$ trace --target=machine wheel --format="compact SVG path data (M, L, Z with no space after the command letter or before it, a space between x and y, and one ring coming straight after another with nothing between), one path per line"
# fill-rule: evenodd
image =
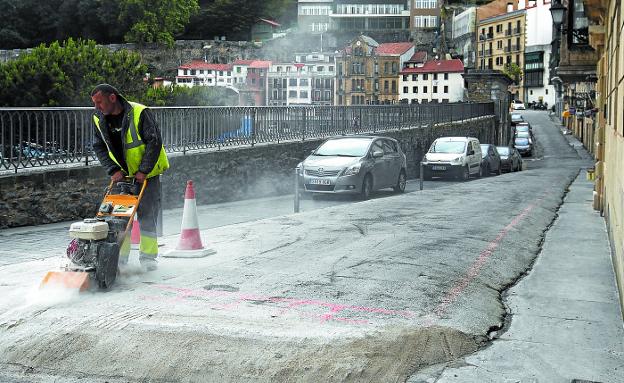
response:
M113 284L116 278L119 258L119 245L116 243L106 242L99 245L96 266L95 279L97 280L99 288L104 289L110 288Z
M364 179L361 190L360 194L360 198L363 200L367 200L369 199L372 192L373 184L372 176L369 174L367 174Z
M393 188L393 190L397 193L401 193L405 192L406 184L406 175L404 170L401 170L399 175L398 178L397 183Z

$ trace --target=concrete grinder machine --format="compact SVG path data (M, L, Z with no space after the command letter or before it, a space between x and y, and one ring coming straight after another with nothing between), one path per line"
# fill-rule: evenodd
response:
M56 286L84 291L91 287L91 280L101 289L106 289L111 287L115 281L118 271L119 257L128 257L130 250L130 230L132 226L133 220L147 184L147 179L141 184L127 178L124 182L110 183L101 204L95 217L71 224L69 231L69 235L72 239L67 249L65 265L61 266L61 270L48 272L41 283L40 288Z

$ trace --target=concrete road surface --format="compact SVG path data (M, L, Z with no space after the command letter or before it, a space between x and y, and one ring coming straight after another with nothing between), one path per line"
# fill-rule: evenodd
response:
M161 259L158 271L141 273L133 260L111 291L79 294L61 290L37 290L41 276L58 264L58 259L50 257L5 264L0 267L0 377L7 381L58 382L92 381L97 382L387 382L404 381L424 367L455 359L487 346L493 334L504 326L506 313L501 295L531 268L542 245L543 235L553 221L569 184L585 164L546 118L534 127L541 149L525 171L452 184L445 187L307 211L203 230L203 243L217 252L202 259ZM176 245L177 236L167 236L163 251Z

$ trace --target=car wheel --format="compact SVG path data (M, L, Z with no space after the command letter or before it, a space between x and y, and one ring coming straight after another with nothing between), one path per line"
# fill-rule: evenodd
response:
M477 178L481 178L483 175L483 169L481 165L479 165L479 169L477 174Z
M406 175L404 170L401 170L399 175L398 178L397 183L393 188L394 191L398 193L402 193L405 191L406 185Z
M468 166L466 165L463 172L462 177L463 180L466 181L470 178L470 174Z
M360 193L360 199L364 200L368 200L369 199L372 192L373 184L372 176L369 174L367 174L364 179Z

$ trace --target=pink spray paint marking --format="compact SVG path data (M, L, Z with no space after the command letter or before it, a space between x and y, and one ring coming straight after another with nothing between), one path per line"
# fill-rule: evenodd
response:
M351 319L343 316L348 312L365 313L377 315L384 317L399 317L410 318L416 315L412 312L407 310L394 310L382 308L348 305L334 303L311 299L302 299L264 296L255 294L215 290L191 289L166 285L154 285L155 288L175 293L176 295L165 300L177 302L199 298L203 299L226 298L234 302L213 304L211 308L223 310L233 309L243 302L259 302L279 305L286 304L280 308L276 315L281 316L289 312L295 312L303 317L316 318L322 323L333 321L361 325L370 324L368 320ZM305 309L316 310L321 309L326 311L319 314L306 312ZM157 300L164 300L159 297L144 297L144 299Z
M433 311L433 315L440 318L445 312L450 304L456 301L459 296L480 273L481 270L489 258L498 247L501 241L506 237L510 230L516 226L520 222L535 208L537 202L528 206L500 231L495 239L489 243L485 249L481 251L479 255L475 260L461 280L456 283L445 295L439 304ZM429 326L433 325L433 318L429 314L424 325Z

